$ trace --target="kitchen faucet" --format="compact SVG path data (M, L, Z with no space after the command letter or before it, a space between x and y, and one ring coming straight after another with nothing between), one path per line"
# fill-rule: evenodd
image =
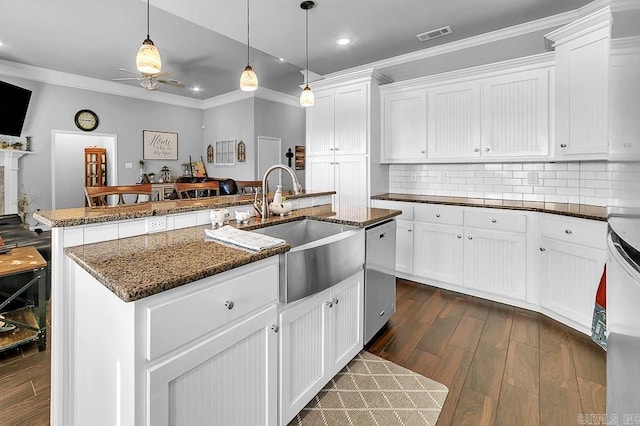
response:
M282 164L275 164L265 171L262 181L262 199L259 204L257 200L257 191L255 192L254 201L254 207L264 220L269 217L269 208L267 202L267 182L268 176L273 170L280 169L284 170L292 177L294 195L298 195L302 192L302 188L296 176L294 171L290 168Z

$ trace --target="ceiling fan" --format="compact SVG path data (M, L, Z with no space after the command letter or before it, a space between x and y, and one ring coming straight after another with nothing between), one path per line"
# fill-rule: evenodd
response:
M119 68L118 71L130 74L136 77L113 78L113 81L139 80L141 86L148 91L157 90L161 83L176 87L183 88L184 84L177 80L170 78L171 74L170 72L162 72L154 74L136 73L130 71L123 68Z

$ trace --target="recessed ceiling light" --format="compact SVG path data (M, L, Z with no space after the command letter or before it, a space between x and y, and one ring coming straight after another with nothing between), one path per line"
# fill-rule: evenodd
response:
M0 48L1 46L2 48L3 44L0 40Z
M192 91L196 92L200 92L201 91L200 87L196 86L195 85L192 89Z
M349 44L353 41L352 40L351 38L345 37L346 38L341 38L336 40L335 43L340 46L344 46Z
M283 62L285 61L285 59L281 57L280 58L279 56L278 61Z

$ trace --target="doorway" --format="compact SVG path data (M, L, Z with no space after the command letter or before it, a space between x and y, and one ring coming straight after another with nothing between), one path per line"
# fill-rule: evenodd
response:
M52 209L59 209L79 207L85 207L84 180L84 151L86 147L94 146L106 148L107 154L107 185L114 185L117 181L117 136L106 134L90 134L52 130Z
M273 165L281 163L281 139L272 137L258 136L258 178L262 179L266 170ZM282 174L281 170L278 170L271 174L268 179L268 185L269 191L275 191L277 185L282 185Z

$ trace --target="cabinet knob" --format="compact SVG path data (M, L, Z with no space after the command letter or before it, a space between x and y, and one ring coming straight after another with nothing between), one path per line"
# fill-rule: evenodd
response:
M382 317L385 313L384 309L383 311L380 312L379 315L380 316Z
M495 219L491 219L492 224L493 223L496 223L498 221Z
M225 302L224 306L228 309L230 310L233 309L234 306L234 302L232 301L225 301Z
M334 151L338 151L339 149L339 147L335 147L334 150Z
M340 301L336 298L333 298L332 301L334 305L337 305L339 302Z
M481 150L479 148L475 148L474 151L474 152L478 152Z
M486 147L485 150L486 152L490 151L490 147Z
M440 216L440 214L438 213L435 215L438 219Z
M565 148L568 146L565 144L561 144L560 146L561 148Z
M542 252L546 251L547 250L543 247L541 247L538 249Z
M426 152L427 151L423 150L422 149L421 154L426 154Z
M334 151L334 148L329 148L329 151Z
M271 327L271 330L275 332L276 333L278 333L279 329L279 326L275 324L274 323Z
M412 232L412 229L408 229L407 232Z
M461 235L457 235L458 240L459 239L463 237Z
M327 303L326 301L326 305L330 308L334 307L333 306L333 305L332 301L328 301Z
M572 231L568 229L564 231L566 232L565 233L569 235L572 234Z
M474 238L471 236L469 236L468 239L471 240Z

